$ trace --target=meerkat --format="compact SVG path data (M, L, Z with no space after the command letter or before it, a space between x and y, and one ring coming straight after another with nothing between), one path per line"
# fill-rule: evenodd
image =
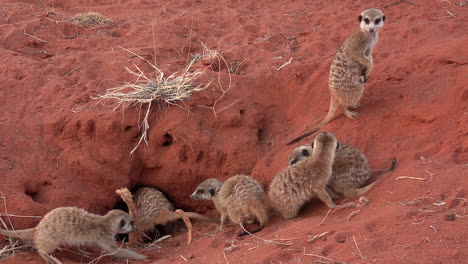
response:
M127 234L135 231L133 220L128 214L120 210L112 210L103 216L90 213L81 208L71 207L60 207L49 212L42 218L37 226L29 229L12 231L8 230L0 229L0 234L4 236L15 237L24 240L33 242L40 256L48 263L57 263L48 255L55 251L59 246L70 246L78 247L86 245L92 245L100 247L103 251L117 257L142 260L148 258L147 257L133 251L119 247L116 242L115 237L116 234Z
M270 203L274 210L281 214L284 218L289 219L295 218L303 205L316 196L330 208L345 207L354 206L355 204L351 202L340 205L335 204L326 189L326 187L330 180L332 175L332 166L334 161L336 149L340 146L335 136L329 132L322 132L316 136L313 143L314 147L310 156L302 161L293 166L288 167L279 174L274 177L270 185L269 192Z
M170 222L182 218L178 213L174 212L174 207L170 201L166 198L162 192L154 188L144 187L137 190L133 196L137 210L138 222L138 231L141 232L146 233L153 230L156 225L165 225ZM215 219L192 212L183 212L187 217L211 222L218 223L220 222Z
M310 135L332 120L337 110L341 107L347 117L352 119L359 113L348 110L348 107L356 108L360 106L359 102L364 90L364 84L368 79L373 68L372 50L377 42L380 29L384 26L385 14L380 9L366 9L359 15L360 29L350 36L340 47L333 60L330 69L329 86L331 97L329 110L325 118L317 125L308 132L290 141L287 145L293 144Z
M363 187L372 175L374 175L385 172L393 171L396 165L396 159L392 158L392 163L390 168L380 169L371 173L366 157L356 148L347 144L341 143L335 153L335 157L332 167L332 176L326 188L327 191L333 199L344 197L346 198L363 194L372 188L376 182L374 182L364 187ZM292 150L288 158L288 162L289 166L293 166L301 162L309 157L313 151L313 145L303 145L297 147Z
M199 185L190 197L195 200L213 200L215 206L221 215L220 229L222 229L229 219L236 224L240 224L242 229L238 236L242 236L260 231L264 228L268 220L268 217L264 202L265 193L261 185L254 179L247 175L236 175L231 177L223 183L217 179L213 178L206 180ZM254 230L246 230L244 224L257 222L258 228Z

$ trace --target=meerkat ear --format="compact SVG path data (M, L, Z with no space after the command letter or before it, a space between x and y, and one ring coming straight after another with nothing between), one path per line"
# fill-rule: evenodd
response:
M215 190L214 189L210 189L209 191L211 196L214 196L215 194Z
M361 22L363 17L361 16L363 15L359 15L359 22Z
M340 145L338 141L337 143L337 145L336 149L338 149Z
M311 144L311 147L314 148L314 140Z
M308 150L307 149L303 149L302 152L303 155L307 157L311 155L310 154Z
M385 22L386 17L385 14L382 18L382 21Z

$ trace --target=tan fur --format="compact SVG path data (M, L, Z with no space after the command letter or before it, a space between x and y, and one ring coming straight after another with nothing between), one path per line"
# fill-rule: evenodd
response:
M133 251L119 247L115 240L115 234L126 234L135 231L132 218L126 213L120 210L112 210L103 216L90 213L82 209L74 207L60 207L49 212L44 216L36 227L31 229L12 231L0 229L0 234L5 236L16 237L27 240L33 240L34 244L42 258L48 263L55 263L55 261L47 255L52 253L60 246L64 246L79 247L88 245L100 247L104 252L109 253L116 257L134 259L145 259L147 257Z
M327 186L327 190L334 199L342 197L348 198L349 197L361 195L368 191L374 186L375 182L363 187L370 178L371 174L366 157L356 148L348 144L340 143L338 149L336 150L335 157L332 168L332 176ZM304 145L295 148L290 154L288 160L289 166L293 166L307 158L313 150L312 145ZM384 172L392 171L395 166L396 159L393 159L391 168L382 169L375 171L373 174Z
M254 179L247 175L237 175L230 177L225 183L213 178L209 179L203 182L197 187L195 192L191 196L192 199L198 200L202 199L213 200L216 208L221 213L221 223L220 228L223 228L228 219L237 224L243 226L247 223L251 223L255 220L259 227L255 230L247 231L250 233L258 232L266 225L268 218L264 203L264 191L260 184ZM240 236L247 234L241 231Z
M322 132L317 135L314 140L314 147L311 155L302 161L293 166L287 168L273 179L270 185L269 194L270 202L271 206L285 218L290 219L296 217L302 206L316 196L330 208L342 207L346 207L354 205L353 203L346 203L340 206L336 205L326 190L326 187L330 180L332 175L332 166L335 156L335 151L338 144L336 137L332 133L326 132Z
M325 118L317 125L309 131L286 144L289 145L298 141L312 134L333 119L337 110L342 108L346 116L352 119L357 115L357 112L349 111L349 107L357 108L361 97L364 91L364 82L366 82L373 68L373 64L372 51L378 39L378 34L384 23L385 17L382 11L378 9L365 9L360 16L360 29L350 36L341 46L335 56L330 68L329 87L331 93L331 97L329 110ZM365 21L370 21L367 25Z
M138 218L138 231L145 233L153 230L156 225L165 225L170 222L181 218L181 216L174 211L174 207L164 195L165 194L154 188L144 187L137 190L133 196L136 205ZM211 222L218 223L220 222L215 219L192 212L183 212L187 217Z

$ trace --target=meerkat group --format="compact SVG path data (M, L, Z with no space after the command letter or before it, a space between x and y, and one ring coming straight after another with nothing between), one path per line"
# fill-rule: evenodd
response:
M287 219L295 218L303 206L313 198L317 197L330 208L355 206L352 201L339 205L335 204L334 199L361 195L372 188L375 182L365 186L371 175L367 160L356 148L338 141L334 134L327 132L322 132L315 137L311 145L298 146L289 154L288 167L274 177L269 185L268 195L270 207ZM19 238L32 241L41 257L48 263L56 263L50 255L61 245L78 247L86 245L93 245L117 257L132 259L145 259L146 256L118 246L115 239L115 234L128 234L135 231L134 219L126 212L119 210L112 210L103 216L90 213L82 209L73 207L61 207L48 212L35 228L13 231L0 229L0 235ZM357 107L364 90L364 84L368 79L373 68L372 51L378 39L378 34L385 21L385 16L380 9L366 9L359 15L360 29L350 36L339 49L330 67L329 87L331 94L329 111L325 118L313 129L288 143L292 144L310 135L332 120L337 110L341 107L347 117L353 118L358 114L347 109ZM224 182L212 177L199 184L190 197L195 200L212 200L220 215L220 221L194 212L185 212L188 217L220 224L220 229L224 228L228 220L241 226L241 232L237 235L242 236L260 231L266 226L268 219L265 190L252 176L239 174L229 178ZM163 225L182 217L174 211L174 207L160 191L154 188L143 187L133 194L138 217L139 231L145 233L154 229L156 225ZM256 223L257 229L247 229L246 225ZM379 171L391 171L396 166L394 158L391 168Z

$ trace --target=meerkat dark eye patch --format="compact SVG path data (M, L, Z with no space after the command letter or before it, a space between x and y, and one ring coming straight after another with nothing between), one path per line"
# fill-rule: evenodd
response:
M290 163L290 165L293 165L297 163L297 159L293 159Z
M361 14L359 17L359 22L361 22L363 18Z
M123 218L120 222L120 227L123 228L126 224L126 222Z
M376 19L374 22L375 25L378 25L379 24L381 20L380 19Z
M367 18L365 18L364 21L367 25L368 24L370 23L370 20Z
M386 17L385 14L382 18L382 21L385 22Z
M196 193L199 194L203 194L204 192L204 190L200 189L198 189Z
M214 196L215 194L215 190L214 189L210 189L209 191L211 196Z
M310 154L308 150L307 149L303 149L302 152L303 155L307 157L311 155Z

